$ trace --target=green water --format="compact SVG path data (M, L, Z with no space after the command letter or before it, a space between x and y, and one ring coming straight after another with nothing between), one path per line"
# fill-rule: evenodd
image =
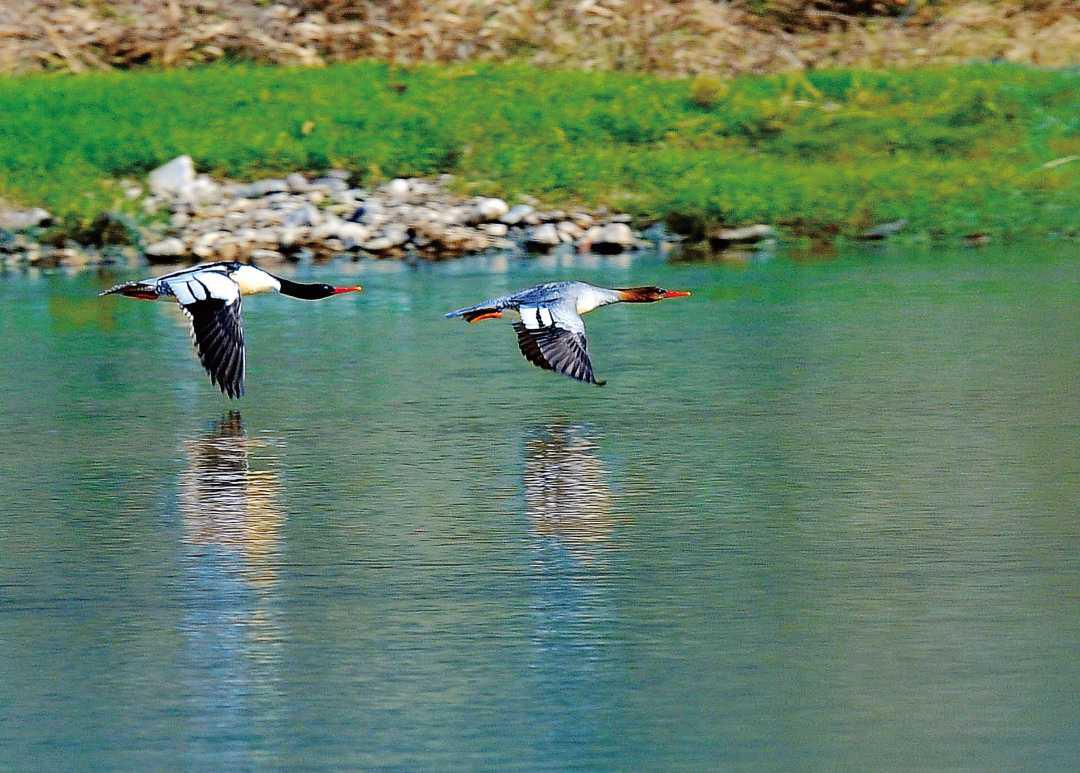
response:
M293 766L445 768L1070 769L1080 757L1080 302L1080 252L1060 245L1035 251L1005 249L915 256L884 252L808 264L785 260L743 266L669 265L658 260L480 259L410 269L395 263L340 264L318 271L327 280L359 279L367 292L309 304L271 296L247 301L248 397L230 404L214 391L192 356L183 319L168 306L93 295L126 274L0 274L0 768L232 768ZM468 327L442 311L555 278L694 289L692 299L603 309L587 319L597 374L610 385L590 388L532 368L517 353L512 331L498 321Z

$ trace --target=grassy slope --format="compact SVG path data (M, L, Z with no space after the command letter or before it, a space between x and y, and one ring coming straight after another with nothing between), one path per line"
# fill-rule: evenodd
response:
M684 215L712 223L772 222L799 234L851 233L873 223L906 216L916 232L952 235L976 231L1018 236L1075 228L1080 194L1080 162L1043 170L1041 163L1080 151L1080 74L990 65L895 72L832 71L802 76L747 77L727 82L663 80L648 75L546 71L523 66L476 65L395 70L372 62L322 68L288 70L231 65L184 71L20 77L0 82L0 195L47 207L64 216L83 220L119 201L117 188L102 180L141 173L181 153L190 153L201 170L237 177L337 166L353 169L366 179L451 172L477 192L507 195L532 194L552 203L578 201L622 207L644 216Z

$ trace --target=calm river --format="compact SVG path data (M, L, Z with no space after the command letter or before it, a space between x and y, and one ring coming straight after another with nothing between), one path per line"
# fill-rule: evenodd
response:
M266 296L247 301L248 397L230 404L212 388L191 353L184 320L172 307L94 295L128 273L0 274L0 768L234 768L298 766L444 768L1067 769L1080 758L1080 249L1059 246L916 255L880 251L813 263L783 259L740 266L666 264L658 259L472 259L411 269L397 263L342 263L297 276L364 283L366 292L313 304ZM600 390L529 367L503 322L466 326L441 312L557 277L695 290L692 299L602 309L587 319Z

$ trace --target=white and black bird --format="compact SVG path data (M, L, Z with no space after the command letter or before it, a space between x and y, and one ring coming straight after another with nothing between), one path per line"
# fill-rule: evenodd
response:
M617 303L650 303L669 298L690 296L690 291L674 291L652 286L610 289L575 281L565 281L544 284L447 313L447 318L462 317L471 324L487 319L510 318L517 335L519 348L528 361L537 366L583 382L602 386L607 382L596 379L590 358L582 315L602 306Z
M238 398L244 393L245 351L241 312L242 296L272 291L303 300L318 300L339 294L362 291L360 286L338 287L327 284L301 284L279 277L253 265L231 261L202 264L158 277L118 284L98 295L118 294L144 300L174 298L191 321L191 334L199 359L213 382L230 398Z

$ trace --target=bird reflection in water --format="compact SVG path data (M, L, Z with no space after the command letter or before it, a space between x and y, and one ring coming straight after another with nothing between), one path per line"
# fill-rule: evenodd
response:
M553 538L578 559L584 561L593 560L608 541L615 526L613 515L613 496L607 481L608 474L603 462L597 454L598 442L585 427L556 423L533 432L525 444L524 482L526 510L534 536Z
M526 514L530 532L531 633L532 685L538 705L558 705L564 708L546 731L554 738L589 737L602 731L596 720L603 713L596 700L595 685L606 671L619 668L622 661L613 641L617 618L612 592L611 548L616 529L615 498L608 483L609 473L598 453L600 440L585 427L560 421L530 431L525 438L523 476ZM571 767L575 761L554 759L553 767Z
M266 444L247 439L239 412L231 411L220 420L212 432L198 439L186 441L187 467L180 476L179 503L188 545L211 546L236 555L241 561L242 574L251 586L261 589L273 585L276 579L279 533L284 517L280 504L281 487L277 473L272 470L251 470L249 458L250 449Z
M186 466L180 475L178 502L187 549L183 633L186 641L191 680L188 686L193 704L194 737L220 752L222 745L236 753L236 763L244 762L249 751L227 740L251 736L252 715L271 716L279 711L283 701L278 688L281 643L284 639L279 613L278 578L281 528L285 518L281 502L281 484L272 460L260 452L260 462L270 462L269 469L252 470L250 459L251 450L273 448L273 444L247 438L239 411L226 414L207 435L184 442Z

